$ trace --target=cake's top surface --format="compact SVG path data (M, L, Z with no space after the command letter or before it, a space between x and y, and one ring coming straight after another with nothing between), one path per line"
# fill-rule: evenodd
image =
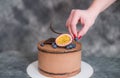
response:
M76 47L71 49L67 49L64 47L60 47L54 48L50 45L52 44L46 44L43 46L42 46L39 44L44 42L44 40L42 41L40 41L37 46L38 48L38 50L51 53L63 53L67 52L65 53L73 52L80 51L82 47L81 44L81 43L74 41L72 42L77 45L76 46Z

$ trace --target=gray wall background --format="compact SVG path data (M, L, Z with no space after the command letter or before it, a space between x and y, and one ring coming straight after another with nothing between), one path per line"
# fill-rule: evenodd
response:
M28 78L28 76L26 73L26 68L28 64L35 60L37 60L37 47L36 45L40 40L49 38L50 37L56 37L57 35L53 33L49 30L49 25L51 21L53 21L54 27L57 31L63 32L67 32L67 29L65 28L65 24L68 17L72 9L84 9L88 8L92 1L93 0L0 0L0 78ZM95 24L93 26L88 32L80 41L83 45L83 61L90 63L93 67L95 71L94 75L90 78L119 78L120 76L119 71L120 73L120 20L120 1L118 1L115 3L102 13L100 14L96 20Z

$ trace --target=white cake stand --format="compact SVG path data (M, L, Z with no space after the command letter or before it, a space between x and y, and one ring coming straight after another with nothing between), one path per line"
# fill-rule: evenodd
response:
M78 74L70 78L90 78L92 76L93 72L93 68L87 63L82 61L81 66L81 72ZM38 61L36 61L32 63L27 67L27 73L30 77L35 78L50 78L48 77L47 77L39 73L38 68Z

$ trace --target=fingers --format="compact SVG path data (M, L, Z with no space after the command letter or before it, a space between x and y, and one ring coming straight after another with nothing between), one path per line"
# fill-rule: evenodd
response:
M66 22L66 27L67 27L69 32L73 39L74 39L74 36L73 35L70 27L71 27L70 21L71 23L71 21L75 10L72 10L68 19Z
M77 30L76 26L80 18L79 13L79 11L77 10L72 10L72 11L66 23L66 27L67 26L70 33L74 38L77 37Z
M74 39L74 37L71 31L70 27L68 27L69 32L73 39Z
M80 38L79 39L83 36L85 35L88 30L94 23L96 17L92 16L94 15L88 14L90 13L86 10L72 10L70 15L66 23L67 29L68 27L69 32L71 35L71 36L75 38L76 37ZM77 26L76 28L77 23L79 23L84 27L79 31L77 31Z
M71 21L75 10L72 10L68 19L66 22L66 27L69 27L70 25L70 23Z
M71 21L71 25L70 26L72 33L74 36L75 37L77 37L77 27L76 26L80 18L79 12L77 10L75 13L74 11L73 17Z

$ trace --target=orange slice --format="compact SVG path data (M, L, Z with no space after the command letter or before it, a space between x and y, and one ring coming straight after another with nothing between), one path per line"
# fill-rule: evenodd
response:
M67 34L62 34L58 36L55 41L57 45L63 47L68 45L72 42L72 38L71 35Z

